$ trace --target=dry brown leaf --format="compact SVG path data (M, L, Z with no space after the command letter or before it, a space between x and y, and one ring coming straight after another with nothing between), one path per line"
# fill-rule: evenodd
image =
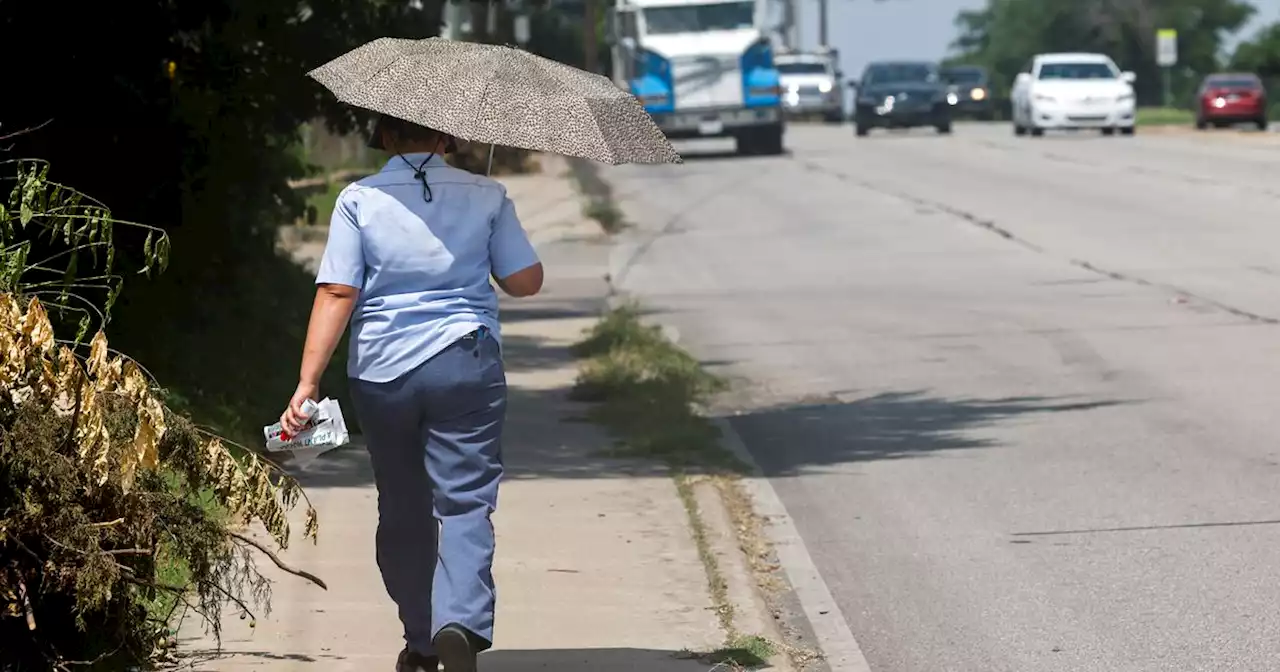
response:
M53 350L56 344L52 326L42 305L36 298L32 298L25 315L22 320L22 335L29 347L40 353L47 353Z

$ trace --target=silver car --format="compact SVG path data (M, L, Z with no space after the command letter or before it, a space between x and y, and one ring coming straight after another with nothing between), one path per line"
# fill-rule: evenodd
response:
M775 56L774 61L779 72L783 109L790 116L797 117L815 115L821 115L827 122L838 123L844 119L843 94L834 56L822 53L782 53Z

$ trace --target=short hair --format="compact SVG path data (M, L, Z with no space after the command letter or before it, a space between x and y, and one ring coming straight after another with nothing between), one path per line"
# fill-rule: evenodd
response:
M452 152L457 150L456 143L453 137L446 133L412 122L388 115L380 114L374 123L369 144L371 148L385 151L389 151L382 141L383 132L389 132L401 140L426 143L441 137L447 138L446 152Z

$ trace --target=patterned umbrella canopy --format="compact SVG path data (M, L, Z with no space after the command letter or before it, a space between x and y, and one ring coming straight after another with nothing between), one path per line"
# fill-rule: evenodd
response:
M426 126L466 140L580 157L615 165L625 163L681 163L680 157L635 97L619 88L606 78L511 47L431 38L420 40L380 38L349 52L308 73L343 102Z

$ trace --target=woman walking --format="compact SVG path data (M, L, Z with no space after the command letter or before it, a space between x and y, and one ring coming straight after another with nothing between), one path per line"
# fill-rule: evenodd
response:
M371 146L393 153L381 172L347 186L337 200L320 269L297 388L280 422L294 433L306 422L300 407L306 399L319 399L318 382L349 322L352 328L348 368L352 397L371 458L378 495L377 560L388 594L397 605L406 643L397 663L397 672L473 672L477 653L491 646L495 605L492 566L495 539L491 520L502 474L501 437L505 412L506 386L499 336L497 296L489 278L510 296L531 296L541 290L544 270L499 182L448 166L441 155L457 148L452 136L385 115L375 125Z

